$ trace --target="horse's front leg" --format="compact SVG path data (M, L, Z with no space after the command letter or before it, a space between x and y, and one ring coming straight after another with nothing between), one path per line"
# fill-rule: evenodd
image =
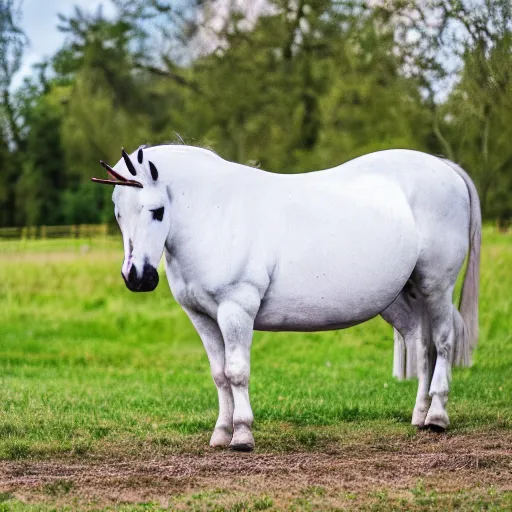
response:
M212 319L205 315L186 308L184 308L201 338L209 359L212 376L218 391L219 413L215 428L210 440L210 446L215 447L228 447L231 441L233 432L233 397L230 383L225 374L225 355L224 342L221 331L216 323Z
M250 348L252 340L254 317L245 309L236 303L231 301L219 304L217 320L224 339L226 364L225 365L225 373L230 382L234 401L233 427L234 431L230 446L233 450L246 451L252 451L254 447L254 440L251 430L253 419L253 415L250 403L248 387L250 372Z

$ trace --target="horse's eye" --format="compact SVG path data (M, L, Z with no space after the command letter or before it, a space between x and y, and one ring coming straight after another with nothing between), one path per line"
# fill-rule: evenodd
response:
M153 220L155 220L162 221L164 213L164 207L163 207L156 209L150 211L153 213Z

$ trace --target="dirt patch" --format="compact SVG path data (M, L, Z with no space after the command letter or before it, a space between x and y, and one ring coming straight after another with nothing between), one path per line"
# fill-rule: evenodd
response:
M75 502L102 504L151 501L163 504L190 505L191 496L213 504L228 498L270 496L269 503L285 509L290 503L305 500L321 501L326 507L349 501L352 509L363 500L385 493L399 496L405 492L416 492L418 485L434 490L438 493L490 488L500 492L512 491L512 432L500 432L460 435L440 435L424 432L407 441L402 439L370 445L333 446L321 452L306 452L286 454L256 453L251 454L211 451L196 455L179 454L151 460L128 459L122 460L63 460L0 462L0 492L7 493L25 501Z

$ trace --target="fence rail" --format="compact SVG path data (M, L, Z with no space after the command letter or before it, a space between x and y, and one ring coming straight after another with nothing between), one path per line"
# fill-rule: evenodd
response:
M0 227L0 241L7 240L53 239L64 238L98 239L113 236L120 236L120 232L117 225L107 224L82 224L78 225L52 226L9 227ZM497 222L494 225L490 224L485 225L488 230L504 233L510 233L511 225Z
M53 226L8 227L0 228L0 240L17 240L40 239L67 238L84 238L88 239L105 237L119 234L119 230L116 225L102 224L82 224L81 225Z

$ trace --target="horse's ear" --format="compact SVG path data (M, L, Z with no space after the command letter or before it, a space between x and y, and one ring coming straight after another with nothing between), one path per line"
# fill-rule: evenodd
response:
M134 176L138 175L137 174L136 170L132 162L131 161L129 156L123 148L122 151L122 156L127 167L129 172Z
M149 165L152 178L156 181L158 178L158 171L155 165L150 161L149 160Z

